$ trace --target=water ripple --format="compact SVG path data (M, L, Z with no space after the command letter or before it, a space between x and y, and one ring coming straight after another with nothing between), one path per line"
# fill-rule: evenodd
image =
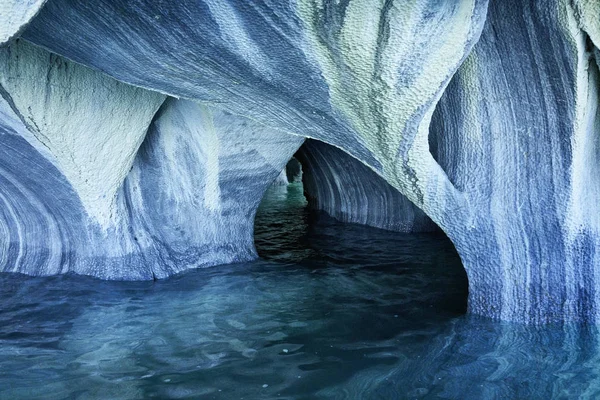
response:
M565 326L525 327L465 315L466 276L450 243L440 235L402 235L351 225L340 225L305 212L299 187L292 186L285 192L270 192L257 218L257 246L263 260L195 271L157 282L105 282L78 276L35 278L12 275L0 275L0 399L133 399L156 398L199 399L363 399L446 398L451 399L512 398L535 399L600 397L600 341L596 327Z

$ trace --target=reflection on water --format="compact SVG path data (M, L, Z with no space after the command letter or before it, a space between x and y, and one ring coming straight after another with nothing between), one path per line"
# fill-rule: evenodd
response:
M0 274L0 399L179 398L198 399L394 399L399 398L500 399L599 398L600 353L597 328L576 326L533 328L465 316L466 279L453 248L442 236L396 234L350 225L341 225L311 216L304 209L300 186L271 189L257 217L257 245L263 261L204 269L157 282L118 283L73 276L36 279Z

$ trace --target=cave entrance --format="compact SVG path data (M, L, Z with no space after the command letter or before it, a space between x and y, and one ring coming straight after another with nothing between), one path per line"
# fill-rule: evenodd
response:
M267 190L258 208L255 220L255 244L259 256L265 259L287 261L299 261L309 256L311 252L307 239L310 215L304 193L302 164L294 156Z
M438 227L420 210L369 168L337 148L314 140L307 140L267 191L258 210L255 222L255 242L258 254L263 260L290 263L307 267L313 271L346 269L367 274L383 274L377 279L388 279L398 285L399 297L411 295L409 302L417 308L430 308L462 313L467 312L468 280L460 259L452 243Z

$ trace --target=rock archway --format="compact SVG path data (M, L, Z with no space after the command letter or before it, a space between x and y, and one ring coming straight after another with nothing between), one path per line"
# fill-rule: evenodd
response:
M116 102L130 104L139 120L132 129L125 128L132 118L123 121L123 134L134 137L117 165L136 168L135 148L153 116L140 110L158 108L161 93L203 104L198 109L218 109L270 131L270 140L290 140L290 149L303 140L289 134L317 139L341 149L373 171L425 212L454 241L470 278L470 311L491 317L534 323L571 319L598 321L600 310L597 251L600 225L594 206L600 193L597 176L598 92L598 7L595 2L562 0L522 0L494 1L466 0L447 2L420 0L407 5L373 0L266 2L181 1L177 2L50 0L24 32L22 37L38 46L118 79ZM57 158L53 164L80 198L77 207L100 212L97 221L110 220L113 202L118 200L132 173L112 172L107 199L97 198L103 187L86 182L85 172L102 170L101 164L59 155L73 143L58 141L48 126L33 125L41 120L35 107L30 111L23 82L9 79L11 71L22 72L13 59L15 43L2 53L2 94L31 133L39 141ZM291 154L283 153L281 164L266 162L277 176Z

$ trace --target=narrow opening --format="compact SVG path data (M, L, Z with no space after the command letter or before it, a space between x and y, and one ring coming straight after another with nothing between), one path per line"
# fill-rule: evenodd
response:
M259 206L255 219L255 243L259 256L267 260L294 261L299 261L311 256L312 250L307 240L310 215L306 199L304 195L304 188L302 180L302 167L299 161L293 156L281 173L266 192Z
M394 202L406 212L415 212L391 194L393 189L381 178L359 162L340 150L324 143L309 140L300 149L282 172L288 182L282 183L281 177L268 189L259 207L255 222L255 243L260 258L318 276L334 274L339 275L339 287L323 289L340 291L340 301L347 301L366 309L379 304L383 313L393 318L412 323L419 319L423 322L439 318L451 317L466 312L468 289L467 277L458 255L451 242L439 229L427 229L426 225L413 226L418 232L401 232L405 227L397 211L386 212L387 202ZM378 224L396 230L379 228L368 224ZM385 216L399 221L385 221ZM409 217L418 220L418 214ZM379 207L373 211L368 207Z

